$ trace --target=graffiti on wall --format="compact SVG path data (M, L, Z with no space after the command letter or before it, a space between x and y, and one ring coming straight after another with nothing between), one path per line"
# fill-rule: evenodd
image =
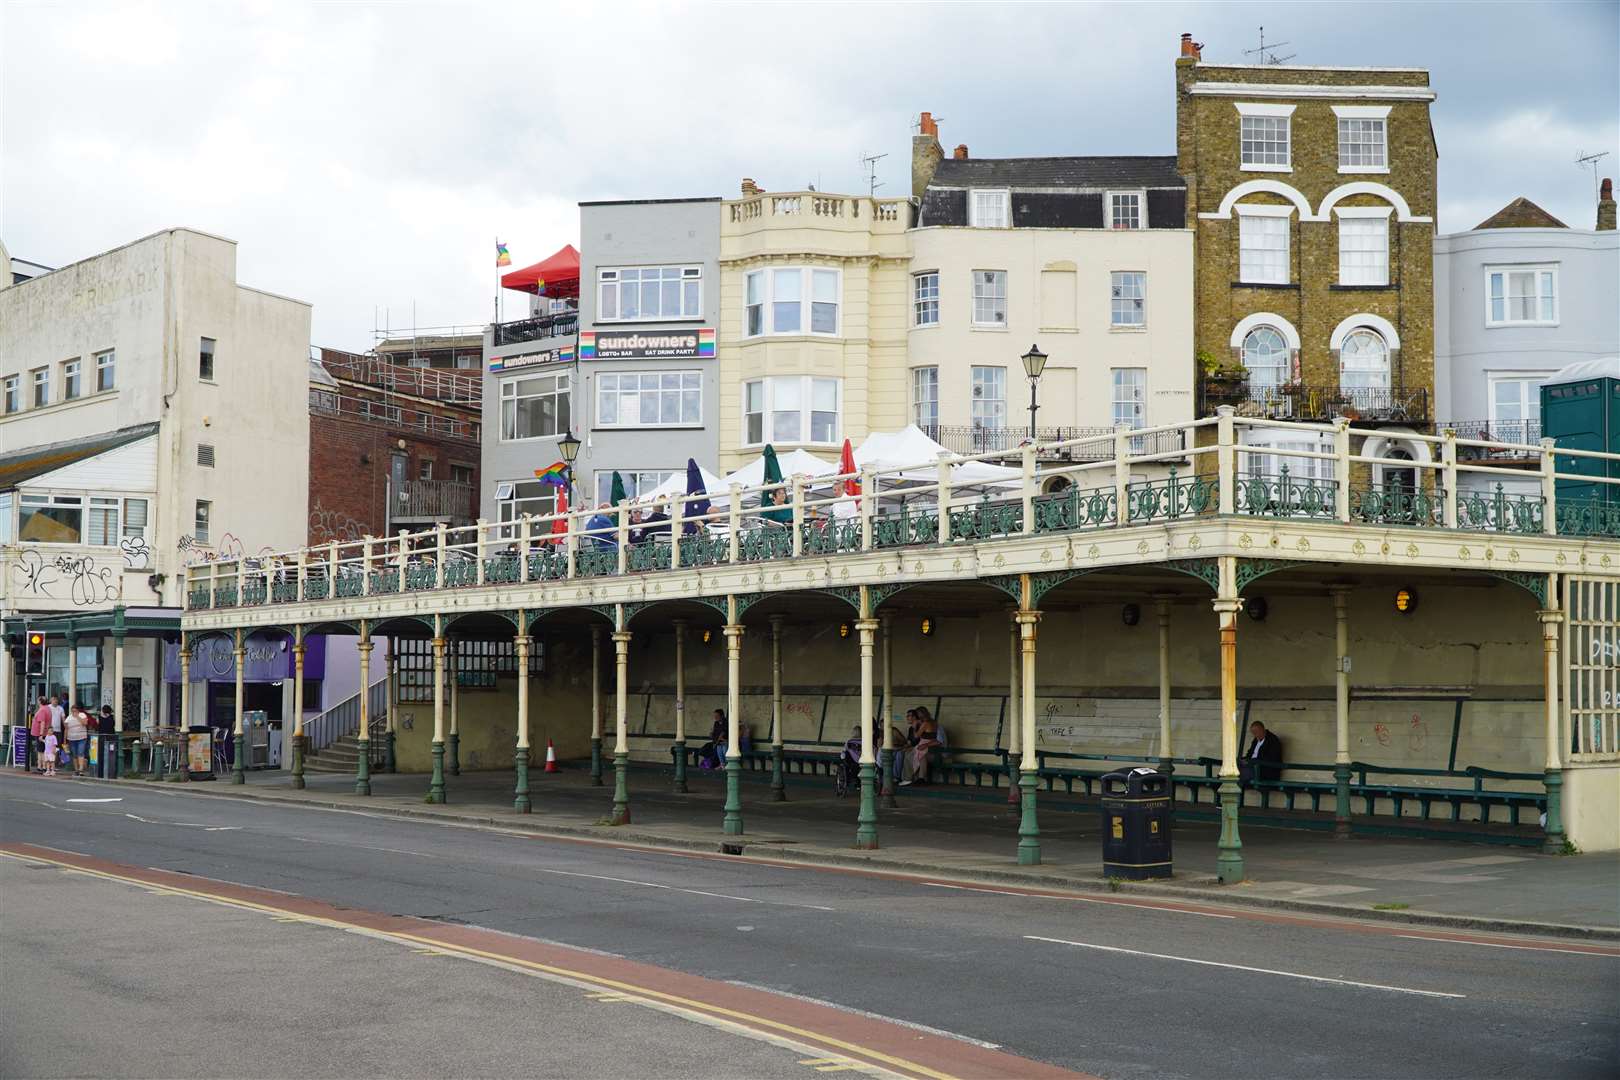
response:
M151 551L144 536L126 536L121 540L120 545L126 568L136 570L150 568Z
M309 516L309 539L312 544L334 541L345 542L361 540L368 531L364 523L342 511L323 507L321 500L317 498Z
M117 598L119 581L112 566L97 566L92 557L60 555L49 561L36 550L28 549L11 565L12 584L18 592L41 598L67 600L78 606L93 606Z

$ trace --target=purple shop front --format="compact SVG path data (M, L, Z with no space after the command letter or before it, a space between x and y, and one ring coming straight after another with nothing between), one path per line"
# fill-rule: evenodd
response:
M270 638L250 637L245 641L244 683L277 682L294 677L294 658L291 640L278 635ZM210 636L193 645L189 674L190 682L234 682L236 677L234 642L222 636ZM323 680L326 654L323 635L311 635L305 639L305 679ZM179 648L177 644L165 643L163 657L164 682L176 684L180 682Z

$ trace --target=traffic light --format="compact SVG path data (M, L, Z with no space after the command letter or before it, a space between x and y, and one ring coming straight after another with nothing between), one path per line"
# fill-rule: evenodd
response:
M45 639L43 633L30 631L27 635L26 676L45 676Z

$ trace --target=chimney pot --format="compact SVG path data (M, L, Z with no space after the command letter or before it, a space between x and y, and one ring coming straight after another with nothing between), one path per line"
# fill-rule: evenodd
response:
M968 148L966 144L959 144L954 149L953 154L953 158L957 160L966 160L969 156Z
M1601 183L1600 190L1600 197L1597 209L1596 230L1601 231L1614 231L1617 225L1616 218L1617 207L1613 195L1612 179L1604 178Z
M761 190L752 178L743 178L741 182L741 193L745 196L750 196L760 194Z

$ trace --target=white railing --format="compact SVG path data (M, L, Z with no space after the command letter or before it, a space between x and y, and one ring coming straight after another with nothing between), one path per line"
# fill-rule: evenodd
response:
M931 544L975 542L1035 533L1132 527L1211 514L1509 533L1620 538L1620 455L1528 445L1402 433L1400 440L1428 448L1429 460L1397 460L1352 452L1352 431L1345 422L1329 425L1237 417L1225 407L1219 416L1177 425L1114 431L1112 456L1095 459L1096 435L1022 447L1017 468L995 465L1008 454L940 455L936 461L868 468L849 474L673 497L656 502L432 529L295 550L256 559L216 562L187 569L187 607L194 610L584 578ZM1460 491L1461 479L1535 478L1538 493ZM1463 447L1522 451L1534 468L1489 465L1458 454ZM1385 470L1381 482L1353 484L1359 465ZM1581 496L1560 500L1559 483L1581 485ZM1067 453L1084 443L1086 455Z

